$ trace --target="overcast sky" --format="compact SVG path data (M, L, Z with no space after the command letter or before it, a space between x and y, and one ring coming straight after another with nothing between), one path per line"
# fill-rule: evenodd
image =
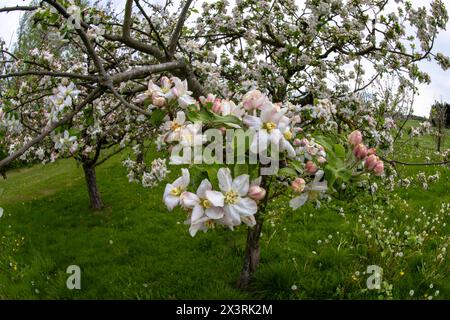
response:
M431 104L436 100L442 100L450 102L450 70L444 71L433 61L431 62L424 62L420 64L421 68L430 74L432 83L429 85L419 85L419 95L415 96L414 111L415 114L425 116L429 115ZM0 32L0 37L8 44L13 43L16 38L16 31L20 17L20 12L11 12L7 14L0 12L0 19L1 23ZM435 52L442 52L446 55L450 55L450 22L446 31L440 33L435 43ZM0 7L6 6L25 5L29 3L29 0L1 0ZM427 0L412 0L413 4L426 5L431 1ZM125 0L114 0L118 8L124 6ZM450 1L445 1L447 4L447 10L450 10Z

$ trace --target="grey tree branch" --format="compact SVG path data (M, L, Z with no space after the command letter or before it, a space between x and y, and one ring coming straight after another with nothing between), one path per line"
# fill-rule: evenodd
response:
M4 12L19 11L33 11L38 9L40 7L38 6L16 6L12 7L6 7L0 8L0 12Z
M187 0L181 12L174 30L171 36L171 37L168 48L168 52L170 56L173 56L175 52L179 37L180 37L185 21L186 20L189 8L193 0Z

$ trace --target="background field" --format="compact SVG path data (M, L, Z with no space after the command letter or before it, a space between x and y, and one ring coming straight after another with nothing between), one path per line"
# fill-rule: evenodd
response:
M92 213L89 209L82 169L72 160L63 160L53 164L35 166L10 172L7 180L0 180L0 204L5 212L0 221L0 299L92 299L96 298L137 299L235 299L266 298L270 299L355 298L450 299L450 280L448 259L450 199L450 176L448 167L425 167L397 166L402 178L415 178L420 170L427 176L440 172L440 180L430 183L427 191L414 181L409 188L397 188L393 191L385 190L383 180L376 180L379 190L373 195L360 195L352 199L344 198L325 203L317 210L311 203L296 212L290 212L284 199L272 204L272 212L263 230L261 265L248 291L236 290L235 285L241 267L246 230L243 226L232 232L218 228L192 238L183 222L185 215L182 211L167 212L161 200L163 186L150 190L127 182L125 169L120 164L127 154L120 154L97 169L98 183L107 207L100 213ZM433 137L426 136L410 141L405 137L397 143L396 159L421 163L427 157L435 159ZM383 267L383 284L381 290L366 290L366 269L370 264ZM73 264L82 267L81 290L70 291L66 287L66 268ZM179 169L173 167L171 179L179 174ZM450 147L450 138L448 134L444 150Z

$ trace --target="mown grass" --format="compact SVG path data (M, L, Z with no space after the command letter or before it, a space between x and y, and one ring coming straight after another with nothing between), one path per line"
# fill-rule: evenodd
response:
M353 199L336 200L317 209L310 203L298 212L290 212L284 200L273 203L263 231L261 265L247 292L235 288L243 257L246 230L243 226L232 232L219 228L191 239L183 222L185 215L181 211L167 212L161 200L163 186L150 190L127 182L125 170L121 164L125 154L116 156L97 169L99 187L107 207L99 213L90 212L82 171L73 160L62 160L52 164L36 166L11 172L7 181L0 181L0 204L5 213L0 220L0 299L248 299L252 298L277 299L419 298L450 298L450 284L448 254L444 255L444 263L436 263L436 256L449 241L448 212L443 213L445 227L440 219L439 227L424 226L430 233L423 245L413 245L404 248L404 258L394 257L366 235L361 225L380 216L387 219L384 223L387 228L408 228L416 225L415 218L419 217L421 208L429 215L438 213L443 203L450 203L449 182L449 169L442 167L399 167L400 174L406 177L416 175L419 170L429 175L437 171L441 173L440 181L430 184L427 192L417 185L406 188L397 188L394 192L384 191L382 180L376 180L381 188L375 196L360 195ZM431 153L430 137L422 137L418 146L399 140L400 160L414 161ZM393 289L366 290L366 267L373 264L383 266L383 280ZM82 271L81 290L68 290L66 268L71 265L79 265ZM170 176L176 177L180 170L175 168ZM446 148L450 147L450 139L446 139ZM361 214L364 221L358 221Z

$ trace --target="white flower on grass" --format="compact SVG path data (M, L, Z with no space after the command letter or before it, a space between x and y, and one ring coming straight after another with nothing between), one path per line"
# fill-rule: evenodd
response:
M4 209L0 207L0 219L2 217L4 213Z
M321 170L316 173L313 181L306 185L303 193L299 196L292 199L289 204L291 208L295 210L304 205L307 200L314 200L318 198L319 194L327 190L327 181L319 181L323 178L324 172Z
M249 189L249 175L241 175L233 180L229 168L221 168L218 172L219 187L223 194L222 195L224 202L224 208L225 212L230 218L234 225L238 225L241 221L248 224L252 225L254 220L251 218L257 211L257 205L255 201L246 196Z
M188 169L182 168L182 176L177 179L171 184L167 184L164 192L163 199L169 211L171 211L180 203L180 199L183 193L185 192L190 181L190 175Z

